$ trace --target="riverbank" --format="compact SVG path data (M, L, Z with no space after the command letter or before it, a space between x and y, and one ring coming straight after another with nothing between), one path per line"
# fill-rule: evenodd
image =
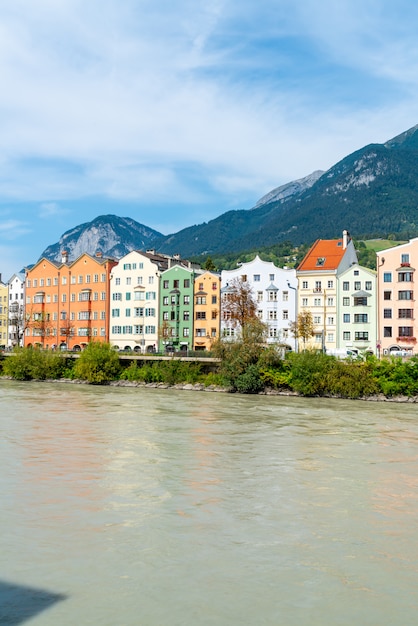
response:
M178 390L214 393L235 394L242 396L247 395L230 388L217 385L205 385L201 383L179 383L171 385L163 382L152 382L148 383L141 381L117 380L103 383L103 386L113 387L136 388L150 388L164 390ZM316 398L343 400L358 400L366 402L406 403L411 404L418 403L418 396L407 396L403 395L388 397L383 394L373 394L375 395L355 398L347 398L346 396L326 395L309 397ZM87 385L98 386L86 380L78 379L61 378L59 379L33 379L26 381L17 381L21 382L50 383L60 383L76 385ZM307 397L302 394L291 390L281 390L267 387L253 395L266 396L299 397ZM0 376L0 380L17 380L10 376Z

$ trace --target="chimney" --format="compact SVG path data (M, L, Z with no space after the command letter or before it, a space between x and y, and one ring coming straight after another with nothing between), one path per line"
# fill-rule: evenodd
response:
M64 264L68 263L68 252L65 250L63 250L61 254L62 254L62 260L61 258L62 264Z
M343 233L343 249L344 251L347 247L349 239L349 234L347 230L344 230Z
M98 250L95 255L98 258L102 258L102 252Z

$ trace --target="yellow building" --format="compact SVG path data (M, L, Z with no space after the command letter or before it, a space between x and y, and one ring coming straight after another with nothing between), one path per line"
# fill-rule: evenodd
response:
M297 269L296 274L298 281L298 313L311 312L313 324L313 336L305 341L299 339L300 350L306 347L332 352L336 350L338 334L337 283L339 275L350 267L353 263L357 263L357 257L354 245L347 231L343 231L343 238L334 240L319 240L313 245L304 258Z
M194 350L210 350L213 343L219 338L220 324L220 287L221 283L220 276L212 272L207 271L197 276L194 282L194 312L193 335L193 344Z

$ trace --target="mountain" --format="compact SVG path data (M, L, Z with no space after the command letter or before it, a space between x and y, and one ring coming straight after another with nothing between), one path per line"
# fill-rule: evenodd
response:
M112 215L98 216L93 221L79 225L65 232L57 243L49 246L40 256L60 262L62 250L67 250L71 262L87 251L93 256L97 251L101 251L104 256L119 258L133 250L143 250L153 247L154 243L162 238L162 234L143 225L130 218L119 217Z
M276 188L262 197L256 204L254 208L259 208L260 206L274 202L286 201L302 194L307 189L311 187L325 172L318 170L301 179L296 180Z
M47 248L42 256L59 260L62 249L67 249L71 260L86 251L94 254L99 248L104 255L119 257L134 249L154 248L161 253L180 254L184 258L205 254L217 254L257 249L285 241L296 244L309 243L318 238L340 237L345 228L356 238L387 236L393 234L401 238L418 236L418 125L383 144L370 144L349 155L325 172L317 171L306 177L278 187L262 197L252 209L229 211L206 223L191 226L169 235L165 236L130 219L104 215L66 232L57 243Z
M311 242L318 238L331 238L340 236L346 227L354 237L385 236L391 233L410 237L418 235L418 125L407 131L383 144L371 144L349 155L314 180L313 184L303 188L294 183L280 187L262 198L251 210L230 211L207 223L187 228L167 237L162 244L168 254L180 249L185 257L206 253L210 254L254 249L288 240L296 244ZM283 194L286 188L295 189L297 193Z

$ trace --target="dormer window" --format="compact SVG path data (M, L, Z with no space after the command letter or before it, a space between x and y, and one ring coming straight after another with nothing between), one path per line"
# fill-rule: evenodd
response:
M324 266L325 262L325 257L318 257L317 259L316 266L319 267Z

